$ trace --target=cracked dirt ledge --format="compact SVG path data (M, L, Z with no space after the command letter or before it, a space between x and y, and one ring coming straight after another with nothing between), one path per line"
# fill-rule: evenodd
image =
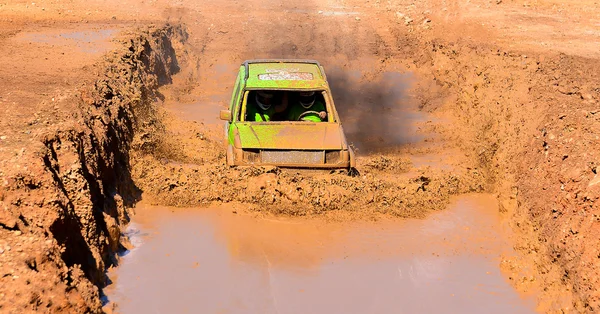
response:
M121 229L129 220L128 208L139 199L140 193L131 178L129 156L134 136L148 121L152 121L152 107L157 96L156 91L158 87L171 81L171 75L180 70L174 48L181 46L186 35L182 27L169 25L145 27L122 36L121 47L109 53L99 65L97 80L84 84L79 94L67 100L77 104L73 117L42 130L39 135L39 142L22 154L2 160L0 178L0 251L0 312L16 313L27 311L74 312L101 312L101 288L107 284L106 268L117 263L116 252L128 244L121 237Z

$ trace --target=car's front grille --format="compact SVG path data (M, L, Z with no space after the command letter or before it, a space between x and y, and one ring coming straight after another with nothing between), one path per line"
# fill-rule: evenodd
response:
M260 154L259 150L244 150L243 153L243 157L244 161L245 161L252 164L255 163L259 163L260 161Z
M310 151L288 150L262 150L261 153L261 163L284 164L323 164L325 157L325 151Z

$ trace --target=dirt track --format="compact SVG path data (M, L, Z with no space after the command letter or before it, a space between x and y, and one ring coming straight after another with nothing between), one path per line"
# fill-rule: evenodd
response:
M189 206L236 202L250 204L249 210L267 214L304 215L342 219L362 219L382 215L423 218L430 210L443 210L452 194L486 191L497 193L500 210L512 220L519 257L504 261L502 266L514 286L521 291L539 291L539 311L595 312L600 309L598 189L600 70L600 9L591 0L572 3L548 0L525 3L510 1L425 1L414 4L408 2L310 1L258 1L205 3L186 1L174 3L93 1L64 4L16 1L0 5L0 103L4 112L0 121L0 206L0 310L11 312L27 310L66 312L101 311L100 291L106 285L105 268L118 263L116 251L129 246L119 235L139 197L164 205ZM330 78L350 140L358 147L360 176L295 174L267 168L234 170L225 168L219 126L184 121L167 109L178 103L226 103L237 65L245 59L266 57L318 58L331 73ZM419 128L420 140L404 136L410 128ZM428 168L423 158L443 159ZM409 112L420 112L420 118L410 119ZM364 104L372 104L366 117Z

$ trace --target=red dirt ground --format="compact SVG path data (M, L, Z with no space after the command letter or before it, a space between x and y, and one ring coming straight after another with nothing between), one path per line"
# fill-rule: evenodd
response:
M142 190L144 197L166 205L191 205L236 201L252 204L257 211L279 214L322 214L334 209L359 208L353 219L369 217L374 213L404 217L421 217L431 210L442 210L452 194L475 191L496 192L500 210L512 219L519 256L502 262L508 278L520 291L540 291L539 310L543 312L596 312L600 310L599 213L600 180L598 176L600 121L600 6L594 1L439 1L276 1L268 0L203 2L191 1L104 1L14 1L0 4L0 232L0 311L100 312L100 291L105 285L105 268L118 263L114 253L128 244L119 234ZM236 67L242 60L260 57L318 58L332 71L332 85L338 84L338 102L362 104L377 99L382 111L374 111L373 119L380 122L389 108L399 104L427 114L427 119L415 123L426 135L428 146L388 140L403 128L376 128L360 125L349 136L359 148L361 177L331 176L301 176L272 169L230 170L223 166L221 142L213 139L221 129L182 120L162 111L160 104L187 103L214 98L225 102ZM397 85L403 97L386 87L386 72L412 73L411 82ZM279 195L259 194L255 199L240 196L250 180L257 186L274 185ZM448 167L420 167L414 159L425 155L444 156ZM235 188L225 193L217 182L230 184ZM353 110L348 110L342 119L354 120ZM161 26L167 21L184 27ZM318 203L308 201L321 194Z

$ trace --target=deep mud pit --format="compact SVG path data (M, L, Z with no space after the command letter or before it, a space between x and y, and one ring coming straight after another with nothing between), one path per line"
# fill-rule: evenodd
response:
M127 232L136 247L124 255L120 267L108 274L114 281L106 291L109 304L116 301L118 313L133 313L199 312L208 313L481 313L534 313L534 298L524 298L512 289L499 269L500 253L513 254L505 226L500 219L494 198L488 195L469 195L455 199L446 211L432 215L425 220L331 223L293 219L264 219L232 213L231 207L225 206L212 209L190 208L186 209L140 206Z
M15 37L15 40L30 43L49 45L53 47L70 47L74 46L83 53L94 54L101 54L115 48L112 42L113 37L121 30L115 29L101 29L93 30L88 29L84 30L60 30L48 31L41 33L22 33Z

